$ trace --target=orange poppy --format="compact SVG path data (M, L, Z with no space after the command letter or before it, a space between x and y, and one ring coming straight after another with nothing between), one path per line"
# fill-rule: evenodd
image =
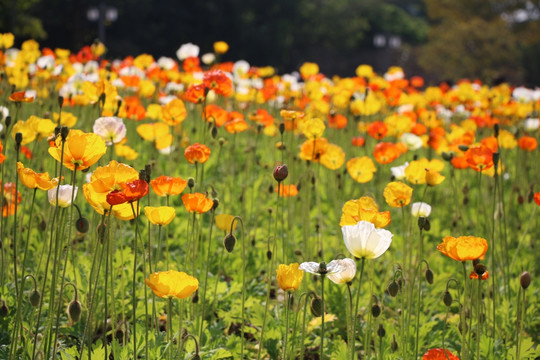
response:
M469 164L465 156L453 156L451 160L451 164L457 169L465 169L469 167Z
M451 236L447 236L443 238L442 243L437 246L437 249L443 254L454 260L459 261L483 259L488 248L487 240L482 238L473 236L461 236L456 238Z
M360 136L356 137L353 137L351 142L353 146L358 147L363 147L365 144L365 138Z
M263 124L266 128L274 123L274 119L266 110L262 109L259 109L255 112L248 115L249 119L254 122Z
M184 99L193 103L198 104L203 102L206 96L206 87L202 83L200 84L194 84L190 85L184 95Z
M493 152L497 152L498 150L498 142L496 137L492 136L484 138L481 141L481 145L482 145L488 148Z
M226 131L232 134L239 133L244 131L248 129L248 125L246 121L242 118L236 118L225 123L225 127Z
M427 132L427 128L424 124L420 123L415 123L412 127L410 132L418 136L425 134Z
M470 274L469 278L472 279L478 279L481 277L474 271L473 270ZM482 275L480 280L487 280L489 277L489 271L485 271Z
M63 161L63 165L69 169L74 170L77 164L77 170L83 170L88 168L94 164L104 155L107 150L107 147L102 137L93 133L85 133L80 130L70 130L66 139L64 147ZM61 137L57 137L55 143L56 147L49 147L48 151L51 156L58 161L60 161L62 156L62 142Z
M478 147L472 147L468 149L465 153L465 157L470 167L477 171L482 172L480 171L486 170L490 168L494 165L493 162L493 153L488 147L484 146Z
M162 175L153 180L150 181L150 184L155 194L161 197L165 196L178 195L184 190L187 184L187 180L185 180L179 177L173 177Z
M522 150L531 152L535 150L537 147L537 142L536 138L529 136L525 135L518 139L518 145Z
M146 114L146 109L142 104L140 99L136 96L128 96L124 98L118 116L122 118L127 118L133 120L139 121L145 118Z
M192 164L196 163L200 163L202 164L206 162L209 158L211 151L207 146L203 144L196 143L189 146L184 150L184 155L187 161Z
M9 97L9 100L20 103L23 102L31 103L34 99L34 97L26 97L26 92L24 91L18 91L20 92L16 92L12 93Z
M329 114L328 117L328 124L330 128L341 129L345 128L347 125L347 119L344 115L340 114Z
M297 185L291 184L287 185L281 184L279 187L279 196L284 197L293 197L297 195L298 194L298 190L296 186ZM278 192L278 188L276 188L275 190L276 194Z
M540 192L538 192L534 194L534 200L537 205L540 206Z
M388 132L388 128L384 122L380 121L376 121L368 125L367 130L368 134L373 138L377 140L380 140L385 137Z
M325 152L329 144L327 138L319 138L315 139L308 139L301 145L300 150L299 156L302 160L306 160L318 162L320 158Z
M22 197L19 191L15 192L15 184L10 182L4 184L3 189L4 202L3 213L3 217L7 217L7 216L15 214L15 210L16 204L18 204L22 201Z
M182 196L182 200L185 207L188 212L195 212L201 214L209 211L213 206L213 201L205 196L204 194L200 193L187 193Z
M387 142L381 142L383 143L378 143L375 147L373 155L376 161L381 164L388 164L392 162L398 158L401 153L400 149L396 144Z
M200 72L202 70L200 66L200 59L197 57L189 57L183 60L182 66L183 70L188 73L196 72Z
M0 164L2 164L5 160L6 158L4 154L2 154L3 150L3 145L1 141L0 142Z
M229 114L226 110L219 106L214 104L210 104L205 107L203 113L205 117L207 122L212 122L218 127L220 127L227 122L229 118Z
M50 179L48 172L42 173L37 173L29 168L25 168L21 162L17 162L17 172L20 180L23 185L31 189L49 190L56 187L59 181L59 178Z
M206 87L213 90L216 94L224 96L228 96L233 92L232 85L232 81L227 75L224 71L218 69L216 70L211 70L205 73L203 78L203 82Z

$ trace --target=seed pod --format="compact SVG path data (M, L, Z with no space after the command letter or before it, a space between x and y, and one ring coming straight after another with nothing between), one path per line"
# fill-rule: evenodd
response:
M316 297L312 299L310 305L310 309L313 316L318 317L322 315L323 310L322 305L322 300L318 297Z
M393 281L388 285L387 289L388 293L393 297L397 296L397 294L399 290L399 285L394 281Z
M234 249L235 245L237 241L236 237L232 234L230 233L226 235L223 241L224 246L228 253L231 253Z
M531 282L531 276L529 272L528 271L524 271L520 276L520 284L521 286L524 290L528 288Z
M78 300L74 299L68 304L67 312L70 320L70 323L73 324L79 321L82 311L82 306L81 304Z
M29 300L31 304L33 307L37 307L40 305L41 299L41 293L36 289L35 288L29 296Z
M431 269L428 268L425 273L425 277L428 284L433 284L434 280L434 275Z
M443 296L443 300L444 304L448 307L450 307L453 301L452 297L449 291L447 290L446 290Z

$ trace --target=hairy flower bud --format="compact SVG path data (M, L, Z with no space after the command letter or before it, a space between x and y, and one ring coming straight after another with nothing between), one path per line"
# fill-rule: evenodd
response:
M288 177L288 168L286 164L282 164L284 165L278 165L274 168L273 175L275 180L279 182L283 181L284 180Z
M452 297L449 291L447 290L446 290L443 296L443 301L444 303L447 307L451 306L451 305L453 301Z
M524 290L528 288L531 282L531 276L529 272L528 271L524 271L520 276L520 284L521 286Z
M76 299L73 299L68 305L67 311L70 321L71 325L79 321L82 311L82 306L80 302Z

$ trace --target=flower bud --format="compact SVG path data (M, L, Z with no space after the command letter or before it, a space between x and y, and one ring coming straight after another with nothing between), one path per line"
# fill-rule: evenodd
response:
M481 278L487 270L486 266L483 264L479 263L475 265L474 268L475 273Z
M190 177L189 179L188 177L188 181L187 184L190 189L191 189L195 186L195 182L194 178Z
M399 290L399 285L394 281L393 281L388 285L387 289L388 293L393 297L397 296L397 294Z
M218 130L216 126L213 126L211 130L211 135L213 139L217 139L216 138L218 134Z
M88 232L89 228L89 222L86 218L82 217L80 217L80 218L76 220L75 224L77 231L81 233L85 233Z
M22 142L23 138L23 137L22 133L18 132L15 135L15 141L18 147Z
M0 299L0 318L3 318L8 316L9 314L9 308L3 299Z
M383 337L385 336L386 332L384 328L383 324L379 324L379 327L377 331L378 336L382 338Z
M219 204L219 199L215 198L214 197L213 202L212 210L216 210L218 208Z
M192 298L192 303L196 304L197 302L198 304L199 300L198 289L197 289L194 294Z
M494 136L497 137L499 136L499 124L497 123L495 124L494 125Z
M272 259L272 252L273 251L269 250L266 252L267 259L270 260Z
M391 344L391 349L393 352L397 351L398 347L397 341L396 340L395 335L394 333L393 338Z
M466 152L469 148L467 145L464 145L462 144L457 147L462 151Z
M69 128L65 126L62 126L60 130L60 134L63 142L64 141L65 141L67 137L69 132Z
M6 127L6 128L10 128L9 127L11 123L11 119L12 120L11 116L8 115L5 119Z
M452 297L449 291L447 290L446 290L443 296L443 303L448 307L450 307L453 301Z
M237 241L236 237L231 233L230 233L226 235L223 241L224 246L228 253L230 253L233 251Z
M70 324L73 324L79 321L82 311L82 306L80 302L76 299L73 299L68 305L67 311L70 322Z
M60 95L59 94L57 101L58 99L58 104L61 109L63 106L64 101L64 97Z
M442 152L442 156L444 160L449 161L451 161L453 159L454 155L453 153L449 152Z
M310 309L313 316L318 317L322 315L323 310L322 306L323 306L322 300L318 297L316 297L312 299L310 305Z
M520 276L520 284L521 286L524 290L528 288L531 282L531 276L529 272L528 271L524 271Z
M29 300L31 304L33 307L37 307L40 305L41 299L41 293L36 289L35 288L29 296Z
M428 268L425 273L425 277L428 284L433 284L434 280L434 275L432 270Z
M285 125L282 121L279 125L279 131L282 136L285 130Z
M273 175L275 180L279 182L283 181L284 180L288 177L288 168L286 164L282 164L284 165L278 165L274 168Z
M271 195L274 191L273 185L270 185L268 189L268 191Z
M372 316L375 318L377 318L381 313L381 309L379 305L378 304L374 304L371 309Z

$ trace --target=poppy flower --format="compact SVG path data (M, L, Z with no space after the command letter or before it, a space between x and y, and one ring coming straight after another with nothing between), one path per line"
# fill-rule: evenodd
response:
M308 79L318 74L319 72L319 66L315 63L309 62L303 63L299 70L301 75L304 80Z
M293 197L297 195L298 194L298 190L296 186L297 185L292 184L286 185L281 184L279 187L279 196L284 197ZM275 190L276 194L278 190L278 188L277 187Z
M201 214L209 211L213 206L213 201L205 196L204 194L200 193L187 193L182 196L182 200L185 207L188 212L195 212Z
M126 203L131 203L140 199L148 194L149 189L148 184L146 181L140 179L136 179L130 182L127 182L121 185L122 189L120 190L114 190L107 195L106 199L110 206Z
M226 53L229 49L229 45L224 41L216 41L218 42L214 42L213 46L215 54L222 54Z
M248 129L248 125L246 121L242 118L236 118L225 123L224 126L227 132L233 134L240 133L247 130Z
M227 111L221 107L214 104L210 104L204 107L203 113L207 122L212 122L218 127L222 126L229 120L229 115Z
M145 215L152 224L162 226L167 225L175 218L176 212L173 207L165 206L156 207L146 206L144 209Z
M107 149L105 142L99 135L92 133L85 133L80 130L70 130L64 146L63 163L64 166L71 170L75 170L75 165L77 165L77 170L83 170L88 168L97 162L105 153ZM48 153L59 162L61 160L62 152L62 141L60 136L55 141L56 147L49 147Z
M445 177L442 175L437 171L430 169L425 169L425 174L426 180L425 182L430 186L434 186L438 185L444 181Z
M5 156L2 152L3 152L3 145L1 141L0 142L0 164L1 164L5 161L6 157Z
M342 148L337 145L333 144L329 144L324 153L320 158L320 163L327 168L331 170L335 170L341 167L345 161L346 156Z
M470 147L465 153L465 157L470 167L479 172L486 170L490 168L494 165L493 162L493 152L489 148L484 146L478 147Z
M392 207L401 207L405 206L409 204L412 196L413 189L407 185L401 182L391 182L386 185L383 194L388 205Z
M536 138L529 136L522 136L522 137L518 139L518 145L522 150L531 152L535 150L537 147L537 142Z
M21 103L24 102L30 103L34 101L34 96L28 96L30 93L27 95L26 91L18 91L20 92L16 92L12 93L9 97L9 101L10 100L13 102Z
M219 229L226 232L230 231L231 227L231 223L233 226L232 230L236 230L235 229L237 225L237 222L232 223L235 216L228 214L220 214L215 216L215 223L218 229Z
M469 167L469 164L465 156L453 156L451 160L451 164L452 164L454 168L459 169L465 169Z
M187 161L192 164L197 163L203 164L208 160L211 153L211 150L207 146L203 144L196 143L189 146L184 150L184 155Z
M474 271L472 271L469 276L470 279L474 279L487 280L489 277L489 271L485 271L481 276L481 279L480 276Z
M203 77L203 82L205 86L209 89L213 90L216 94L224 96L229 96L233 90L232 85L232 81L225 72L219 69L215 69L217 70L212 70L205 73Z
M179 299L184 299L190 296L198 289L199 283L197 279L183 272L180 272L173 270L162 272L157 272L150 274L149 278L145 279L145 283L150 287L156 296L163 298L171 298L175 297Z
M262 124L266 127L270 126L274 123L274 119L272 115L271 115L264 109L257 109L257 111L249 114L248 118L252 121Z
M437 246L437 249L443 254L454 260L459 261L474 260L483 258L488 248L488 242L483 238L472 236L461 236L456 238L451 236L447 236L443 238L442 243Z
M321 119L317 118L311 118L302 122L299 126L301 130L306 138L311 139L317 139L321 137L324 132L325 128L326 128L324 123Z
M17 172L20 180L23 185L31 189L49 190L56 187L59 181L59 178L50 179L48 172L42 173L37 173L29 168L25 168L21 162L17 162Z
M311 139L307 140L300 146L300 150L299 157L303 160L318 162L323 154L324 154L329 144L328 140L325 138L318 138L316 139Z
M351 141L351 144L356 147L363 147L365 144L365 138L360 136L358 137L353 137Z
M365 221L360 221L354 225L348 225L342 226L342 231L345 244L350 253L357 258L374 259L380 257L389 247L392 241L393 234L390 231L382 229L376 229L373 223Z
M15 210L16 204L18 204L22 201L22 197L19 191L15 192L15 187L14 183L9 182L4 184L3 189L4 202L3 213L3 217L7 217L9 215L15 215Z
M373 138L377 140L380 140L385 137L388 132L388 128L386 124L384 122L380 121L373 121L375 122L369 124L367 128L367 131L369 135Z
M368 221L374 224L376 228L382 228L387 226L391 221L390 211L380 212L374 199L368 196L364 196L356 200L350 200L346 202L342 208L342 214L340 222L340 226L350 225L354 225L361 221Z
M187 184L187 180L185 180L179 177L173 177L162 175L150 181L150 184L155 194L161 197L165 196L178 195L184 190Z
M93 132L98 135L101 136L106 143L106 145L110 145L119 143L125 138L126 134L126 127L122 119L118 117L101 117L96 119L93 126Z
M72 192L73 194L73 200L75 200L78 190L78 186L73 189L73 185L61 185L57 188L53 188L48 190L48 199L50 204L57 207L57 193L58 195L58 206L64 208L70 206L72 202Z
M373 155L376 161L381 164L388 164L392 162L400 156L401 152L399 148L398 148L396 144L387 142L381 142L376 145L374 151Z
M199 104L203 102L206 96L206 89L205 85L201 83L202 84L194 84L190 85L186 92L184 94L183 98L188 101L197 104Z
M367 183L373 178L374 174L377 170L372 160L366 156L361 157L356 157L351 159L347 161L346 167L349 174L354 180L360 183Z
M540 206L540 192L538 192L534 194L534 200L537 205Z
M422 360L459 360L459 358L451 353L449 350L444 350L440 348L435 348L429 350L423 355Z
M162 107L162 114L163 120L166 124L174 126L180 124L186 119L187 113L184 103L180 99L176 98Z
M280 264L276 272L277 276L276 276L278 284L283 291L293 292L297 290L300 285L304 275L304 271L299 269L299 263L293 263L289 265Z
M343 284L351 282L355 276L356 272L356 264L353 259L347 258L341 259L333 260L326 265L325 275L332 281L337 284ZM305 262L300 265L300 269L318 276L322 275L320 271L320 263L314 262Z
M344 115L340 114L329 114L328 117L328 124L330 128L341 129L345 128L347 125L347 119Z
M411 214L416 217L421 217L428 218L431 213L432 208L429 204L422 202L416 202L411 205Z
M283 109L280 111L280 115L283 119L288 120L293 120L304 118L305 114L304 112L292 110Z

